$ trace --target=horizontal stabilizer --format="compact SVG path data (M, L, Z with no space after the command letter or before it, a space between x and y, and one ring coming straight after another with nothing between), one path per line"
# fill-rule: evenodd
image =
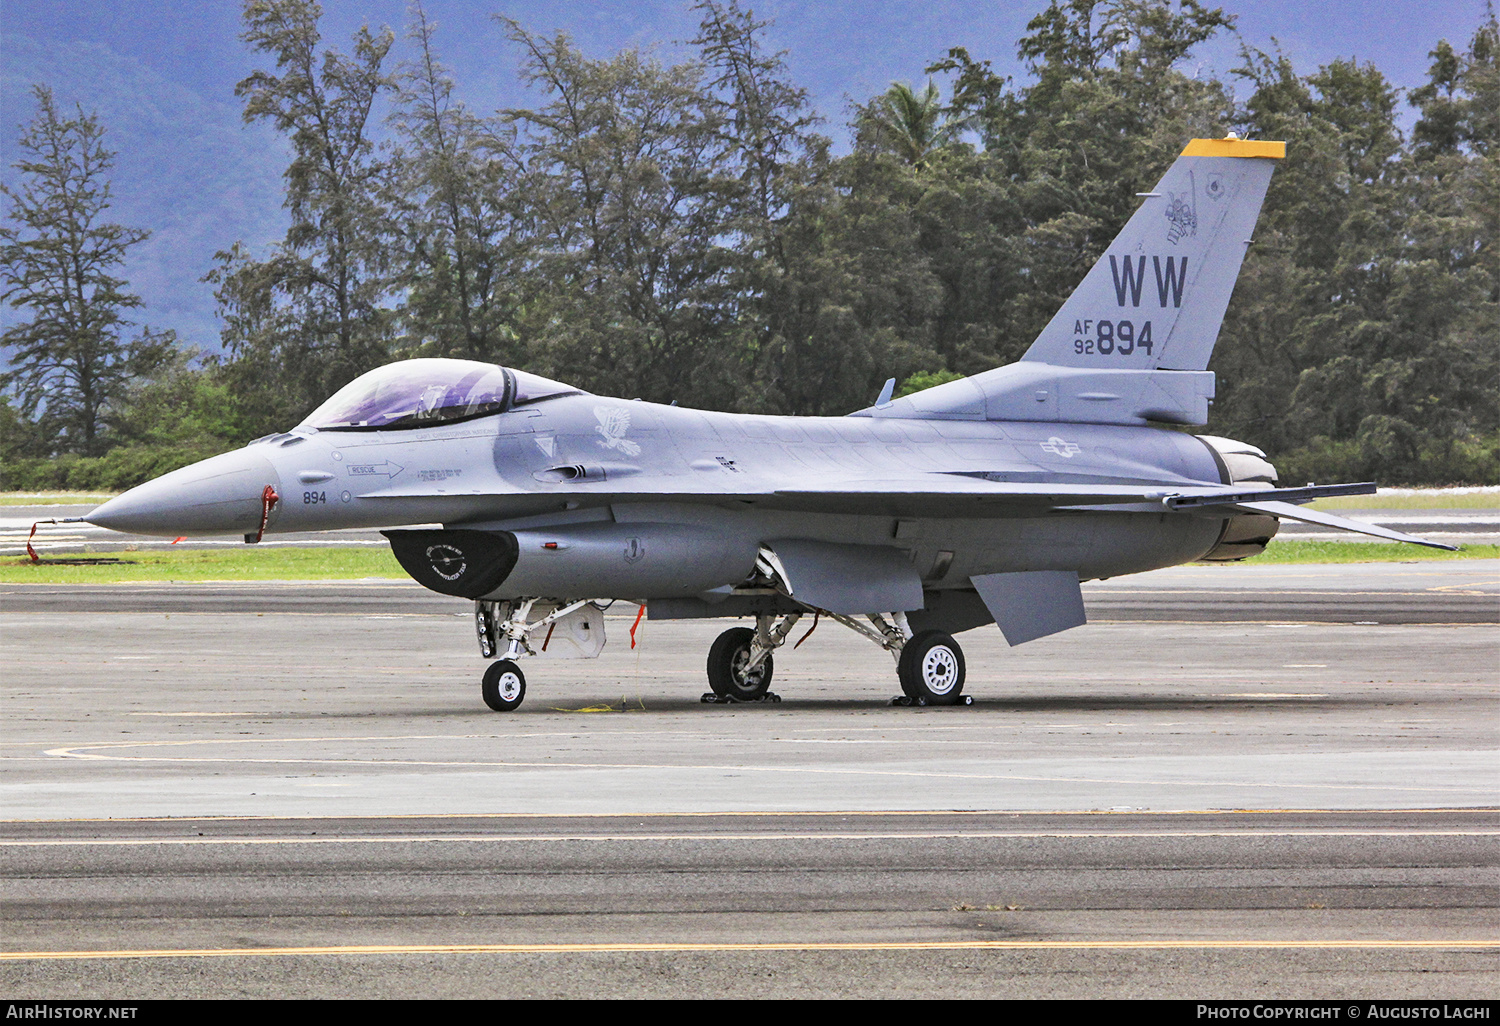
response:
M1237 503L1235 507L1250 512L1266 513L1273 516L1326 526L1394 541L1453 551L1457 551L1459 547L1431 541L1367 523L1346 518L1323 512L1307 510L1289 503L1274 501L1250 501Z
M1167 497L1164 501L1169 508L1180 509L1236 504L1248 501L1273 499L1283 502L1306 502L1321 498L1375 494L1378 486L1373 482L1320 486L1312 485L1302 488L1266 489L1233 492L1220 495L1175 495Z

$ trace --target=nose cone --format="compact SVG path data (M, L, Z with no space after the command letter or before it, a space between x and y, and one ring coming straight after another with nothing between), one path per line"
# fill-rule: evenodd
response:
M87 522L116 531L171 537L202 534L249 533L260 529L263 489L270 484L280 493L279 479L272 464L258 453L243 449L210 458L138 486L109 501L84 518Z

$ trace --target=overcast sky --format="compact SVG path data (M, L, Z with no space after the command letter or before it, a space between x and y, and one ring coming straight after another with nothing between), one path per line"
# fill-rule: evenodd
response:
M233 86L259 65L240 41L239 4L230 0L0 0L0 176L14 182L15 138L32 113L31 85L47 83L61 102L97 113L116 152L114 219L155 233L133 255L124 273L146 304L135 318L156 328L175 328L188 341L210 350L218 347L211 288L199 282L217 251L241 239L259 254L284 231L280 179L287 160L284 142L263 125L244 126ZM920 82L924 67L958 45L1023 80L1014 45L1046 0L1015 3L942 0L767 0L745 5L776 22L768 35L827 122L825 129L842 147L849 102L864 102L896 80ZM687 0L473 2L426 0L428 15L439 23L437 43L465 103L478 112L535 103L516 82L516 55L492 15L500 11L538 32L566 31L587 54L600 57L633 45L657 46L664 62L682 57L698 25ZM1444 37L1462 48L1485 15L1485 0L1229 0L1243 42L1264 50L1279 45L1303 75L1340 56L1374 63L1398 87L1422 85L1433 45ZM358 25L387 26L402 34L407 0L324 0L323 41L344 50ZM1226 36L1194 57L1201 74L1223 76L1238 63L1239 40ZM0 324L14 323L18 315L6 309Z

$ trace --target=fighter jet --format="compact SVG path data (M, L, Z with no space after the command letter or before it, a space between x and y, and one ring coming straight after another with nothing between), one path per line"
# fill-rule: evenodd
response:
M706 701L770 700L774 654L806 617L847 626L894 657L904 704L964 704L965 659L955 634L995 624L1012 646L1082 625L1086 617L1079 583L1200 560L1238 560L1262 551L1286 518L1417 544L1436 543L1300 507L1317 497L1374 492L1370 483L1282 488L1265 453L1252 445L1183 430L1206 422L1216 383L1208 363L1282 143L1229 138L1192 140L1019 362L894 400L890 380L873 406L839 418L724 414L598 395L515 368L448 358L396 362L354 379L292 429L155 479L102 505L84 519L102 527L170 537L234 533L256 543L267 533L381 527L403 569L430 590L473 601L487 706L514 711L526 695L522 656L596 657L605 643L604 610L612 599L639 603L652 619L743 617L708 648Z

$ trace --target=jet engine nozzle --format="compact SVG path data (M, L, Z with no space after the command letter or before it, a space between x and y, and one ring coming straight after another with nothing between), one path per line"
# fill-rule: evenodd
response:
M99 507L83 519L94 525L118 531L170 537L221 534L249 534L259 530L264 507L263 496L267 484L281 492L279 477L268 459L246 448L206 459L133 488Z
M1214 452L1223 483L1268 489L1275 488L1280 476L1262 449L1249 444L1217 436L1199 435L1199 439ZM1279 522L1275 517L1252 513L1226 517L1219 539L1213 547L1199 559L1203 561L1237 561L1262 553L1279 529Z

